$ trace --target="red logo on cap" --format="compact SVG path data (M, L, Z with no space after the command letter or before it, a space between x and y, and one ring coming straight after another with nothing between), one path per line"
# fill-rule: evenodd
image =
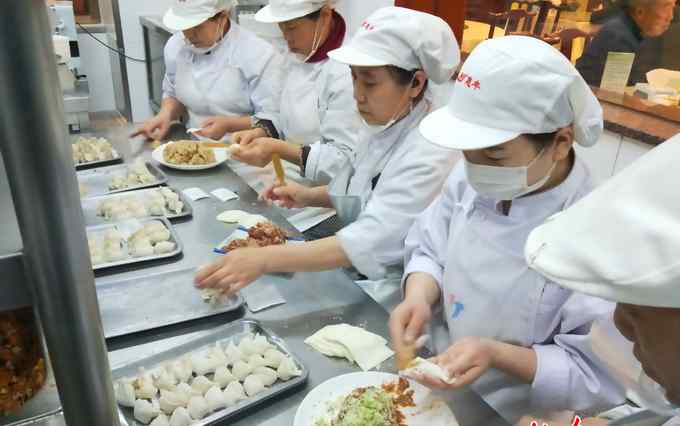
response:
M363 21L361 25L365 30L371 31L375 29L375 26L369 23L368 21Z
M471 88L475 90L479 90L481 89L481 85L479 80L474 79L473 77L462 72L460 72L457 78L457 81L463 83L466 87Z

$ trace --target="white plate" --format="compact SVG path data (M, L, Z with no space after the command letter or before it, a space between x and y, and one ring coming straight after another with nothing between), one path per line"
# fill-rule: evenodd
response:
M298 408L294 421L294 426L313 426L316 421L323 419L330 420L329 407L340 398L350 394L355 388L370 386L381 386L382 384L398 380L399 376L393 374L377 372L361 372L347 374L330 379L313 389L305 398ZM437 425L458 426L457 420L445 402L434 397L429 389L409 379L410 386L414 391L414 397L415 407L401 408L402 413L406 416L406 424L410 426L428 426Z
M216 167L225 162L229 156L227 148L212 148L216 157L216 161L217 162L203 165L181 165L168 163L164 160L163 153L166 147L175 142L169 142L158 147L152 152L152 158L157 162L167 167L179 170L187 170L191 171L196 170L203 170Z

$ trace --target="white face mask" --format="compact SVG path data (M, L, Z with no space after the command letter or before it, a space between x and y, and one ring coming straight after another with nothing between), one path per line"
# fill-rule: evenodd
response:
M605 365L616 381L627 390L628 397L643 407L662 415L673 416L680 416L680 406L669 402L665 395L665 391L663 387L652 379L642 370L642 366L633 355L633 344L620 334L611 318L597 320L592 326L590 334L592 350Z
M197 55L204 55L209 53L213 51L221 43L224 38L222 33L224 29L224 25L218 25L214 42L211 46L207 47L198 47L192 44L189 40L185 38L185 42L187 46L191 52Z
M528 185L528 169L544 154L545 147L539 153L527 166L509 167L492 166L475 164L470 162L464 156L465 171L469 183L475 191L481 195L497 200L507 201L515 199L535 191L543 187L550 178L556 165L554 162L548 173L541 179L532 185Z
M394 125L397 121L397 119L403 110L399 110L394 113L392 117L386 124L378 125L368 123L360 113L359 115L360 119L366 133L372 136L379 134L385 131ZM413 110L413 103L409 102L408 106L409 110L409 114ZM410 88L413 87L413 83L415 80L415 73L408 87Z

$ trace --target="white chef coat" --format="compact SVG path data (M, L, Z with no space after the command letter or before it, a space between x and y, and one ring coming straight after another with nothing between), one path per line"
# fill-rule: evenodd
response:
M328 59L315 63L305 63L295 62L289 54L287 63L285 80L281 97L280 116L276 126L281 138L305 145L312 145L307 159L304 176L316 184L327 184L337 172L343 168L352 160L359 122L353 95L353 85L349 66Z
M199 127L207 117L216 115L239 116L251 116L274 121L278 118L282 78L283 58L275 51L273 47L250 32L231 22L230 29L216 48L209 54L195 54L186 46L184 35L180 32L173 35L167 42L164 50L166 73L163 82L163 97L174 97L185 106L189 115L188 127Z
M514 200L508 216L499 213L497 201L478 195L468 183L462 162L456 166L448 179L442 194L418 219L410 231L406 242L407 256L404 277L415 272L428 273L436 280L442 292L441 301L451 341L436 349L441 352L458 339L468 336L486 337L535 349L537 359L537 369L534 381L529 385L496 370L487 371L472 387L509 422L515 424L523 414L534 412L546 412L569 409L582 413L589 410L609 408L622 402L624 398L623 391L606 372L606 368L591 351L588 333L593 320L613 312L614 304L600 299L571 292L556 285L528 267L524 259L523 248L530 231L551 216L567 208L592 189L590 174L577 156L570 174L562 184L545 192Z
M390 266L401 265L404 257L404 240L412 223L437 195L456 158L455 151L432 144L420 135L418 124L431 109L430 102L424 99L404 118L388 129L374 136L361 138L357 146L356 159L352 165L348 183L339 175L329 184L329 192L344 192L348 195L361 197L361 211L356 220L339 231L337 235L343 249L356 269L372 280L383 278ZM372 184L378 174L380 176L374 189Z

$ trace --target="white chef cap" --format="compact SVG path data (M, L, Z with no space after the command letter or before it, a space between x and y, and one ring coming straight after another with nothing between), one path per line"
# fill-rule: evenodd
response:
M270 0L268 5L258 11L255 16L256 21L267 23L277 23L290 21L294 19L306 16L321 9L326 5L334 7L338 0Z
M522 36L508 36L488 40L478 45L464 63L456 81L449 105L434 112L424 119L420 126L421 133L432 142L443 146L464 150L480 149L500 145L522 134L534 134L549 133L572 124L577 142L584 146L592 146L597 142L603 131L602 108L589 87L572 64L558 50L537 38Z
M450 80L460 61L460 53L457 41L449 25L440 18L429 14L399 7L386 7L378 10L368 17L351 40L340 48L330 52L329 57L345 64L357 66L381 66L392 65L407 70L422 69L432 81L440 84Z
M530 234L525 247L525 255L529 266L559 284L570 289L618 302L639 305L680 308L680 194L677 189L680 176L677 160L680 156L680 134L649 152L567 210L553 217Z
M163 24L168 28L175 31L184 31L199 25L220 12L226 10L231 10L235 4L235 0L175 0L174 4L165 14L163 18Z

